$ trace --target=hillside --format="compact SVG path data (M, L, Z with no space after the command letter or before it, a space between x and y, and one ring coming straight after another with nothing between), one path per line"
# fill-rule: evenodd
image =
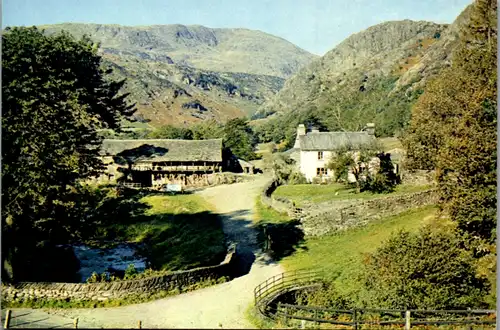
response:
M450 25L410 20L386 22L352 35L322 57L314 61L287 80L284 86L276 96L263 104L254 118L268 118L259 121L260 131L264 141L271 139L277 142L283 139L293 142L296 125L300 122L314 123L324 130L360 130L366 122L376 122L378 136L390 136L397 134L406 126L410 117L410 108L422 92L427 81L450 63L451 54L458 42L458 28L468 20L468 8Z
M223 72L234 72L274 76L284 78L288 77L317 57L283 39L260 31L243 29L210 28L198 25L187 26L183 25L125 26L114 25L65 23L61 24L40 26L49 34L63 29L78 37L87 34L94 40L101 42L103 49L107 52L114 52L119 51L131 53L141 58L148 58L168 62L168 58L178 64L205 70Z
M117 79L127 78L125 87L126 91L131 93L130 99L137 103L137 117L146 119L153 126L158 126L164 124L182 125L202 120L215 119L220 122L233 118L251 115L259 105L279 91L283 84L283 79L278 77L240 73L206 71L164 62L147 59L138 59L133 55L104 53L103 57L106 64L114 68L113 76Z
M50 35L65 30L78 38L87 35L94 41L99 42L101 46L99 50L107 64L115 68L114 78L127 78L126 91L131 93L130 99L137 103L137 115L154 126L165 124L183 125L188 123L212 118L220 121L253 114L262 103L272 97L282 88L284 79L317 57L280 38L258 31L242 29L213 29L201 26L163 25L132 27L114 25L65 23L61 24L38 26Z

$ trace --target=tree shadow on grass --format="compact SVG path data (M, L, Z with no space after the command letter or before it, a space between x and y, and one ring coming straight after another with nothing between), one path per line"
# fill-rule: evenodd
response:
M223 261L227 251L221 221L218 215L208 211L195 213L165 214L150 215L142 217L141 221L148 225L139 228L138 234L145 246L140 251L146 256L154 269L183 270L205 266L216 265Z
M307 248L304 244L304 233L300 226L300 221L295 219L286 222L276 223L261 223L256 226L258 233L258 240L264 250L269 252L271 256L274 260L278 261L292 254L298 250L307 250Z
M151 206L146 203L139 201L145 196L141 191L132 189L122 189L117 196L108 197L104 198L102 202L92 215L96 220L99 223L104 226L114 224L124 224L132 222L136 222L138 218L142 217Z
M250 211L244 210L223 214L222 216L226 218L224 222L225 231L228 235L228 239L238 243L236 271L235 277L247 275L258 258L258 263L272 264L293 253L299 249L308 249L303 245L304 239L304 234L300 226L300 221L295 220L279 223L256 223L247 219ZM271 258L259 258L267 253Z
M171 194L128 189L123 189L118 196L107 198L95 213L95 217L101 219L102 225L94 239L103 242L108 241L137 242L138 254L146 257L149 267L156 270L182 270L220 263L226 255L221 220L216 214L208 211L193 213L156 213L146 212L153 207L141 201L144 196L167 196Z

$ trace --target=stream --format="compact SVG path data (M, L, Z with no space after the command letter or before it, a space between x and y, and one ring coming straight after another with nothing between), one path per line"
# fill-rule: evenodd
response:
M91 247L84 244L78 244L72 245L73 251L80 264L80 268L78 274L82 283L95 272L99 274L110 271L112 269L119 273L124 272L132 263L138 272L141 272L145 270L147 261L145 257L140 256L137 252L139 245L130 243L117 243L114 247L104 248Z

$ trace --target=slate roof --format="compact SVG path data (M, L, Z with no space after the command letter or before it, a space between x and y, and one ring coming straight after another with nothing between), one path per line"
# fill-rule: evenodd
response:
M163 161L197 161L222 162L222 139L198 140L157 139L127 140L104 139L100 152L100 156L115 156L126 151L141 148L138 150L147 150L141 155L135 157L135 162L139 162L143 161L147 162L152 161L158 162Z
M346 146L350 145L354 147L357 147L368 144L375 141L374 135L367 134L366 132L311 132L299 137L300 149L306 151L333 151Z
M254 164L251 163L242 159L238 159L238 161L240 165L242 168L246 167L253 168L255 167Z

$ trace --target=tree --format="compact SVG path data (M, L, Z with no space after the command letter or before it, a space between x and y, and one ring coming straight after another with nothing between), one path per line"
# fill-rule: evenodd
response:
M224 136L223 125L214 120L207 121L203 121L192 126L189 128L192 132L192 138L195 140L201 140L221 138Z
M408 153L409 165L414 168L436 169L439 190L443 207L458 224L463 233L493 241L495 237L496 219L496 164L497 86L497 25L496 21L497 3L492 0L477 0L471 8L469 24L461 32L460 38L461 42L454 54L451 68L442 72L435 81L429 84L413 110L411 124L404 141Z
M340 182L344 182L349 185L351 184L348 179L349 174L353 175L357 192L366 191L370 191L379 193L392 191L398 182L389 154L380 151L382 147L377 143L373 143L355 148L353 145L347 145L337 150L332 158L328 163L327 167L333 171L335 181ZM374 163L378 157L378 166Z
M253 150L255 145L257 141L251 129L245 119L241 118L237 118L228 121L225 125L223 130L224 134L223 143L225 149L229 149L233 154L239 158L250 160L255 159L256 156Z
M303 174L298 171L295 165L294 160L287 155L280 153L276 154L270 154L265 161L270 162L270 164L267 164L273 172L273 176L278 180L280 184L302 184L307 183L307 181Z
M376 173L369 172L364 183L364 190L368 190L375 193L385 193L394 191L396 185L400 183L400 179L399 178L394 171L394 167L389 154L384 152L380 152L375 155L378 159L379 165Z
M455 231L447 229L437 229L427 225L414 234L404 231L397 232L379 248L365 259L363 287L360 296L361 305L379 308L404 309L463 309L469 307L485 307L483 299L488 286L485 281L476 277L475 272L474 260L471 253L462 248L464 243L459 235Z
M135 110L134 105L128 105L126 101L127 94L119 94L125 81L111 81L107 77L112 71L101 68L101 57L97 55L98 46L85 37L78 41L65 32L52 36L47 36L35 27L29 28L7 28L2 37L3 114L2 119L3 138L2 159L2 206L3 266L15 268L12 262L20 261L19 255L26 246L34 247L40 241L63 242L79 234L78 228L85 219L71 219L68 210L78 206L79 181L99 173L103 165L97 157L101 142L97 129L113 129L119 131L121 118L131 116Z
M159 139L182 139L189 140L193 139L193 133L190 129L181 127L177 127L170 125L166 125L159 128L148 134L148 138Z

